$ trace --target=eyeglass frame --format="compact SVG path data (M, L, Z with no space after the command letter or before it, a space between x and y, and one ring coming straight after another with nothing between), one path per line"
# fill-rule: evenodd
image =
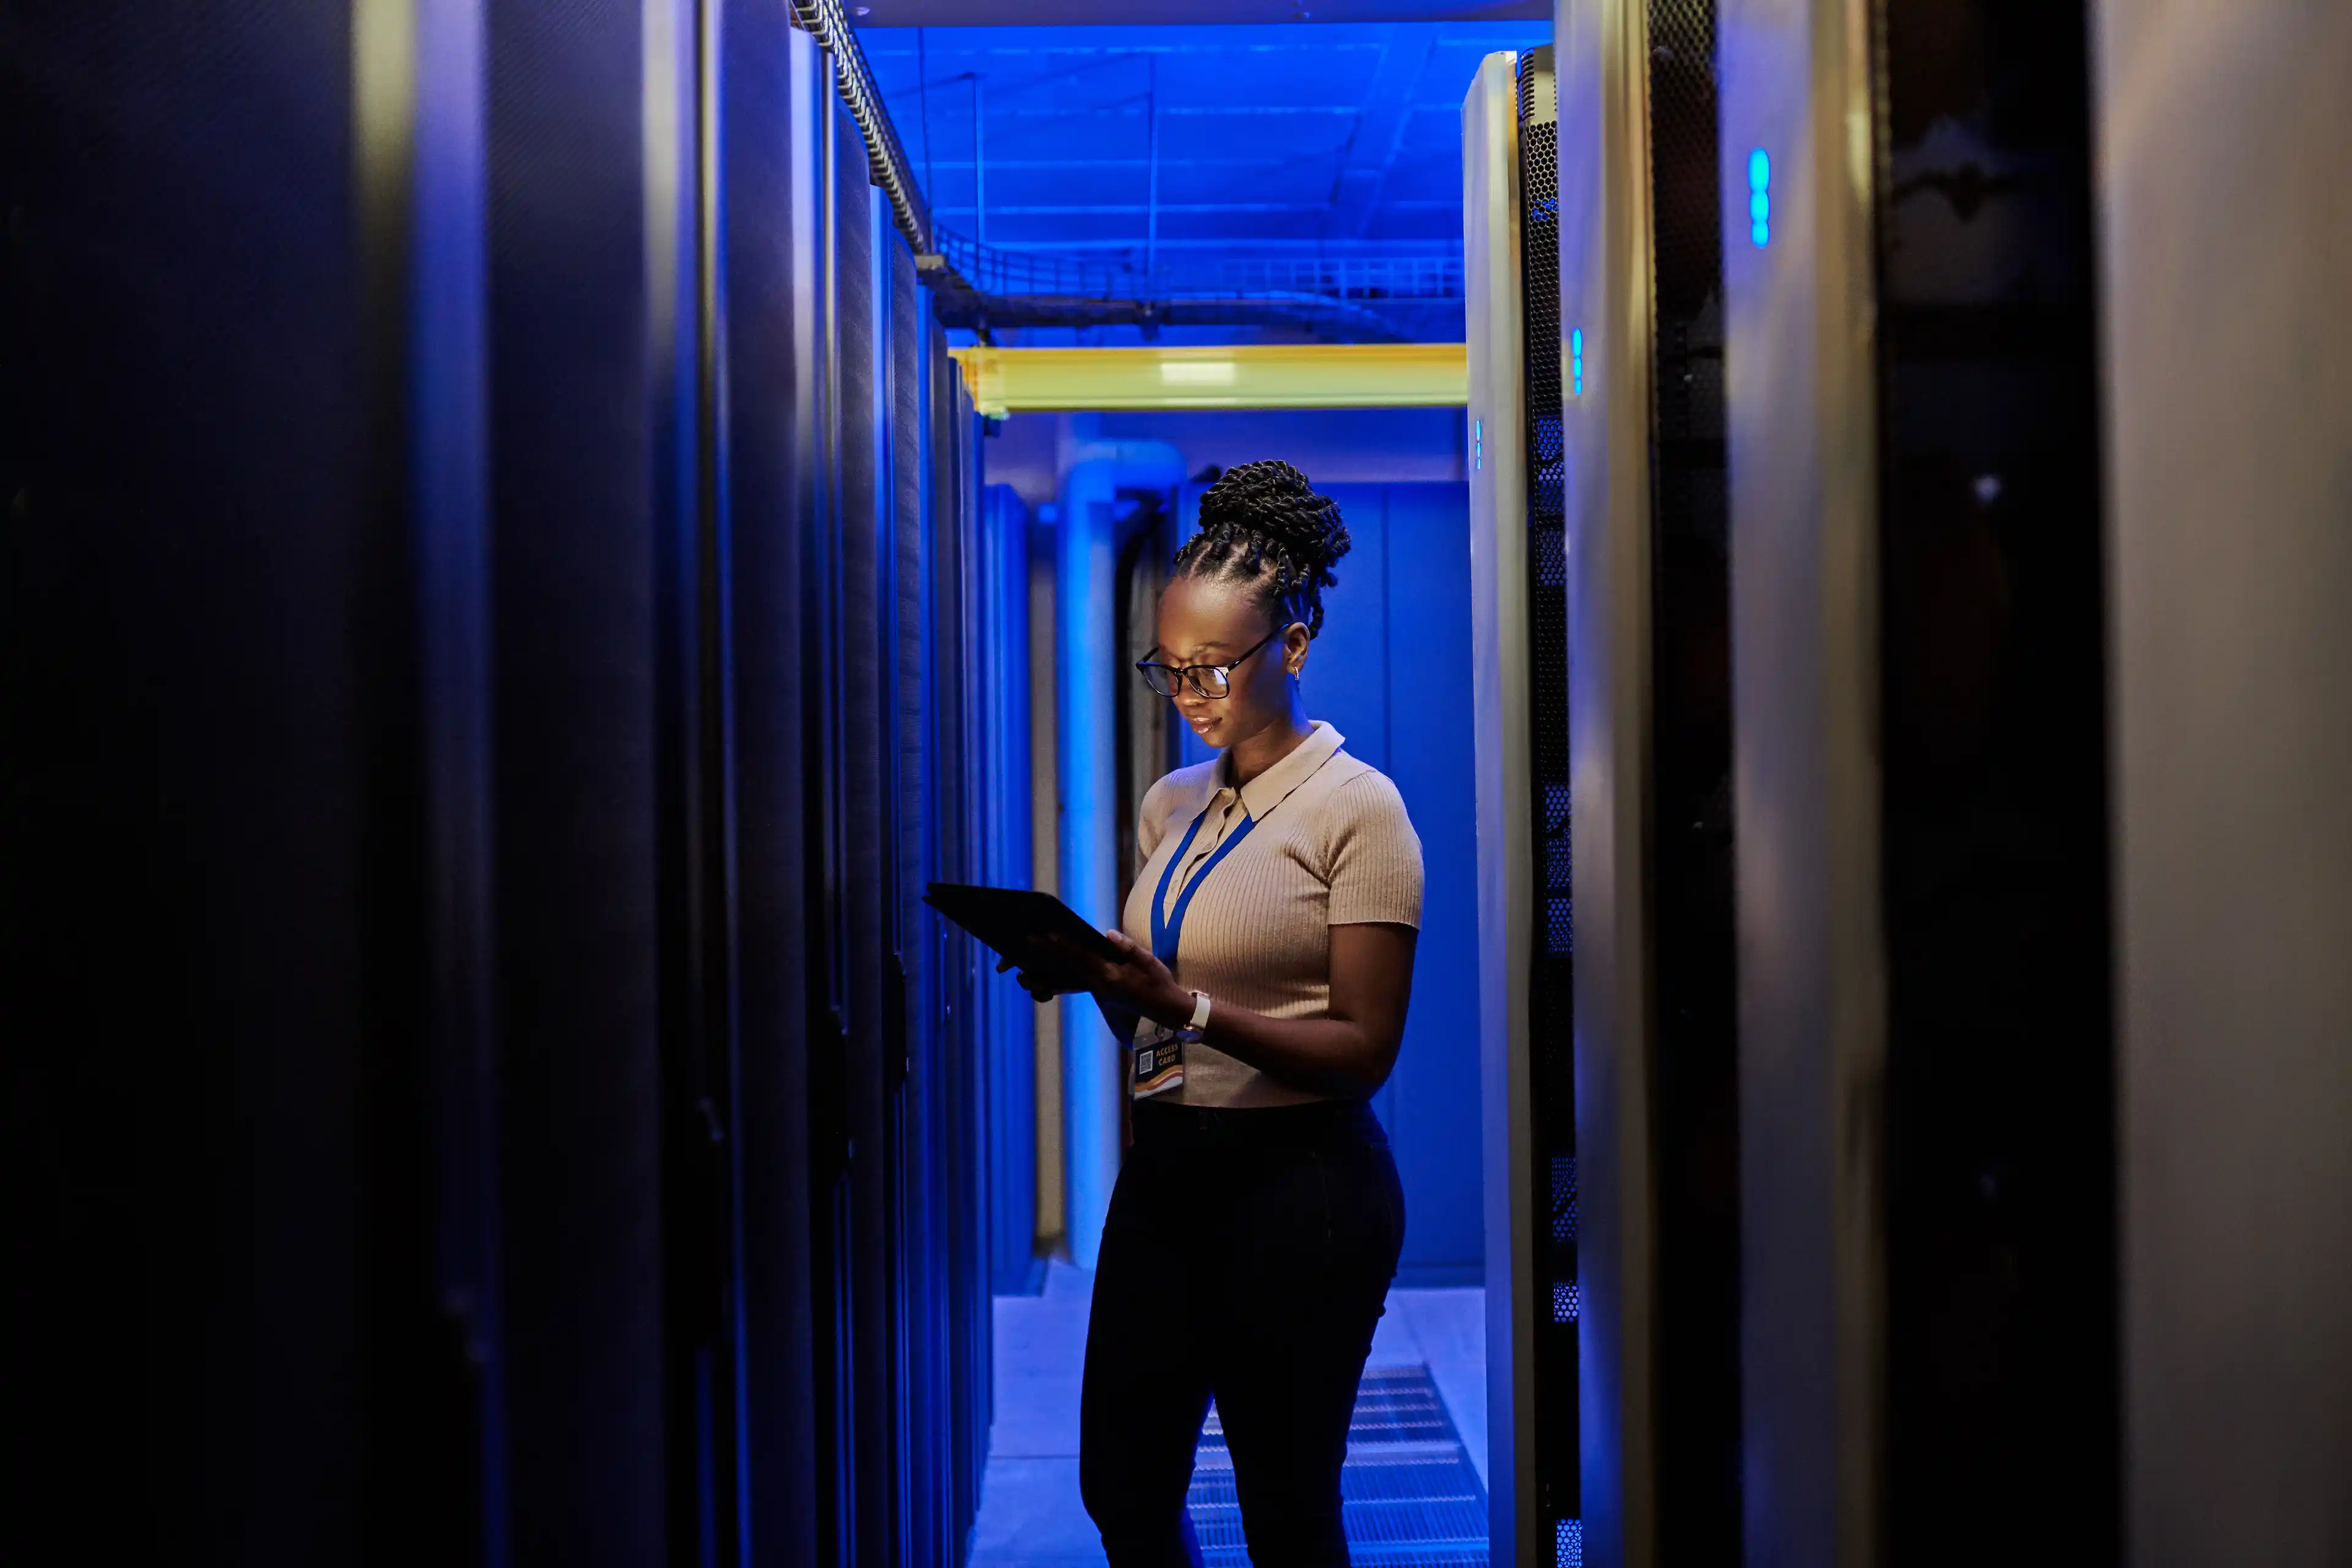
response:
M1135 661L1135 668L1155 695L1174 700L1187 686L1199 699L1221 701L1231 695L1230 673L1269 643L1285 635L1294 622L1271 631L1256 644L1226 664L1178 667L1147 659ZM1215 672L1224 689L1213 692L1207 690L1192 676L1202 671ZM1150 672L1154 668L1171 672L1172 690L1162 692L1152 685Z

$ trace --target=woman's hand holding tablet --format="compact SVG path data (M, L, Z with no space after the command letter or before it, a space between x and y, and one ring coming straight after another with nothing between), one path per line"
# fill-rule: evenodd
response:
M1043 891L934 882L929 885L923 900L1000 954L999 973L1020 968L1019 983L1041 1003L1057 994L1094 988L1093 964L1116 959L1120 950L1060 900Z
M1056 956L1058 971L1080 978L1083 984L1061 989L1089 991L1107 1011L1150 1020L1174 1028L1188 1022L1195 1007L1195 994L1181 985L1164 963L1115 928L1101 934L1116 952L1108 958L1093 948L1082 951L1058 935L1044 939Z

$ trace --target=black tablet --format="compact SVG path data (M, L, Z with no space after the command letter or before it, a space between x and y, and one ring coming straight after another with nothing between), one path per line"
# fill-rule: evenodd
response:
M1039 890L935 882L929 884L924 901L1001 954L1042 980L1073 982L1055 989L1079 989L1076 976L1058 973L1052 960L1037 953L1037 939L1049 934L1063 937L1079 949L1109 960L1119 957L1119 950L1073 910L1052 895Z

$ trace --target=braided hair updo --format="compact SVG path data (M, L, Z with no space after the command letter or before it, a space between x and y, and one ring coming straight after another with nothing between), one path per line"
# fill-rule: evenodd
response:
M1244 463L1225 470L1202 497L1199 531L1176 552L1173 574L1249 584L1277 618L1278 626L1305 623L1310 637L1319 635L1324 616L1322 588L1337 585L1332 565L1350 551L1351 542L1336 501L1315 493L1303 473L1285 461L1268 460Z

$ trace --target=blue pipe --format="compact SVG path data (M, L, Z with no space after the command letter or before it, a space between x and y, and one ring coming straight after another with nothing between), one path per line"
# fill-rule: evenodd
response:
M1056 641L1061 898L1098 929L1118 923L1120 900L1117 820L1115 682L1126 670L1115 641L1117 579L1116 500L1120 489L1171 489L1186 477L1180 453L1164 441L1094 442L1079 448L1063 479L1056 533ZM1064 998L1062 1032L1067 1238L1076 1265L1092 1269L1118 1166L1122 1058L1091 996Z

